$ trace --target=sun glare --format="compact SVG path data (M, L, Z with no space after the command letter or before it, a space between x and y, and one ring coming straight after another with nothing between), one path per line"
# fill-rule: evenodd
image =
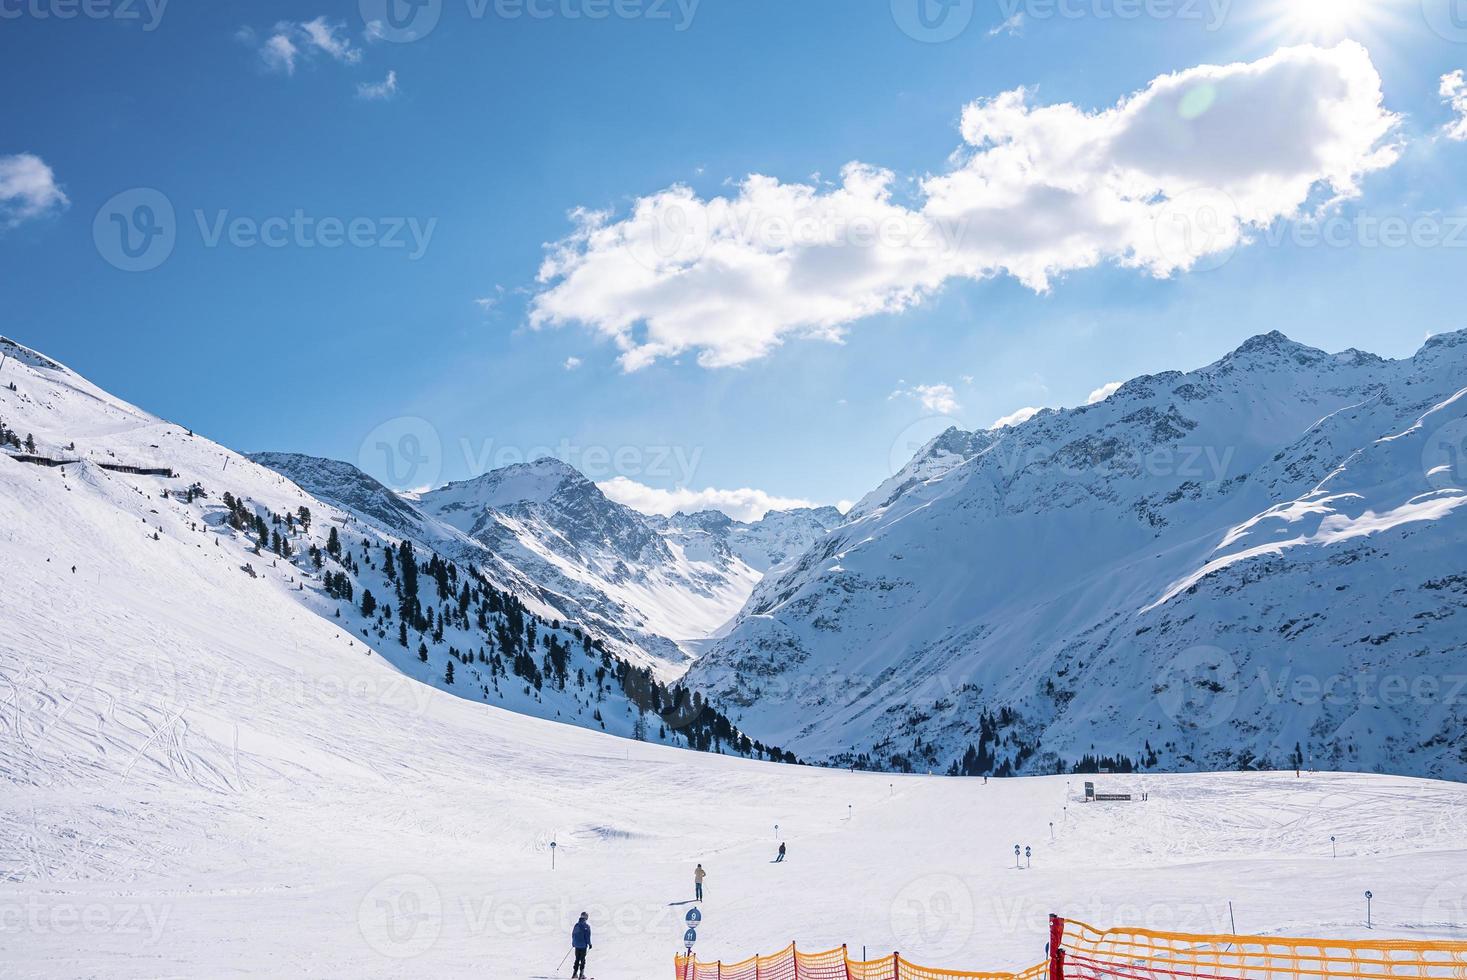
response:
M1360 5L1359 0L1288 0L1292 16L1298 23L1309 25L1342 25L1350 19Z
M1306 43L1330 46L1345 40L1353 40L1366 45L1374 55L1387 55L1408 19L1419 14L1419 0L1246 0L1233 6L1240 27L1245 27L1251 45L1284 45Z
M1347 36L1364 30L1384 12L1389 0L1280 0L1284 20L1290 33L1314 40L1325 40Z

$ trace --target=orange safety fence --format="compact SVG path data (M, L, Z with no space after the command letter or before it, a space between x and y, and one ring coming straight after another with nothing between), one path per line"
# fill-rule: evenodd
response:
M814 953L802 952L792 945L777 953L753 957L739 962L703 961L684 955L676 956L675 963L677 980L1045 980L1048 970L1047 964L1040 964L1020 973L955 971L921 966L907 961L897 954L866 961L850 959L845 947Z
M1272 936L1173 933L1131 928L1099 929L1084 923L1052 917L1047 961L1017 973L950 970L919 966L895 954L868 961L851 960L845 947L817 953L802 952L793 944L777 953L727 964L684 955L675 958L676 980L1467 980L1467 942L1382 939L1308 939Z
M1058 980L1288 980L1467 980L1467 943L1445 941L1314 939L1282 937L1168 933L1142 929L1122 928L1102 930L1080 922L1062 921Z

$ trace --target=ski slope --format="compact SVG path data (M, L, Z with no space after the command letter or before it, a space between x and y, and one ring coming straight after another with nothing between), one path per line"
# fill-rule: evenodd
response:
M709 871L699 955L732 959L797 941L811 949L849 943L922 963L1004 969L1040 960L1050 910L1098 923L1221 930L1232 900L1239 930L1352 935L1363 929L1363 891L1372 888L1380 933L1467 938L1467 786L1402 777L1286 773L1100 778L1103 788L1149 793L1146 803L1079 804L1081 776L981 781L784 767L630 741L455 696L372 651L321 603L301 601L297 566L254 557L258 578L241 573L241 544L148 478L106 471L88 462L55 470L0 460L0 975L7 977L565 977L569 928L580 910L592 912L591 975L606 980L667 977L698 861ZM43 387L35 374L0 400L11 426L29 420L42 450L54 453L77 437L79 455L190 469L224 465L224 450L71 379ZM265 505L287 511L301 492L228 453L229 482ZM1013 844L1034 848L1033 868L1014 869ZM73 428L81 417L99 421L84 446ZM774 866L775 824L791 853Z

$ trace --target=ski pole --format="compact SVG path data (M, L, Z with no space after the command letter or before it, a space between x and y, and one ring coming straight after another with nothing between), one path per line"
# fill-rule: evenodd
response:
M555 971L558 973L560 968L562 968L565 961L570 955L570 951L567 951L558 965Z

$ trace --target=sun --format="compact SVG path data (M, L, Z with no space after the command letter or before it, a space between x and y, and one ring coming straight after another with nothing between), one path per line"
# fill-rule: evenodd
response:
M1365 0L1283 0L1285 16L1296 30L1328 34L1346 30L1361 14L1361 8L1366 6Z
M1283 24L1284 32L1296 37L1312 40L1330 40L1354 35L1369 30L1386 12L1386 8L1392 6L1392 0L1278 0L1279 17Z
M1329 47L1348 40L1363 44L1375 54L1388 56L1409 29L1410 19L1420 16L1420 0L1223 0L1232 4L1230 16L1247 39L1246 46L1271 45L1276 46L1306 43Z

